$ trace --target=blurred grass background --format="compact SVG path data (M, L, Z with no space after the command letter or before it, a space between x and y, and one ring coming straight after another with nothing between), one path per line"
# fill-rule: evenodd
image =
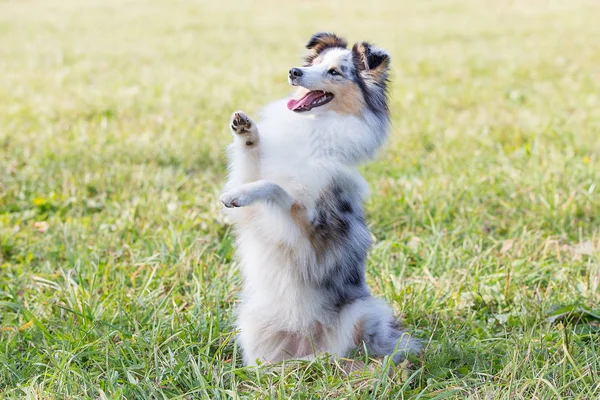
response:
M600 4L595 1L493 1L489 0L353 1L82 1L0 1L0 398L331 398L597 398L600 394L600 345L598 320L600 269L600 51ZM391 51L393 134L376 161L362 169L372 188L366 214L376 241L367 268L372 290L392 303L409 328L427 344L425 354L390 380L380 369L348 376L329 360L257 371L242 368L233 339L233 311L240 281L228 228L220 215L217 197L225 177L224 146L231 140L226 125L231 111L241 108L252 116L266 103L289 93L286 70L300 63L304 45L314 31L333 31L353 41L368 39Z

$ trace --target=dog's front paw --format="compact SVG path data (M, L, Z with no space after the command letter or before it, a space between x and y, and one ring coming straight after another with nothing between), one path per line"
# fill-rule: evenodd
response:
M234 134L244 138L246 145L250 146L254 145L257 140L257 131L255 123L242 111L237 111L232 114L230 125L231 129Z
M231 190L224 193L220 196L220 200L226 208L230 208L243 207L248 205L252 202L250 198L244 191L238 190Z

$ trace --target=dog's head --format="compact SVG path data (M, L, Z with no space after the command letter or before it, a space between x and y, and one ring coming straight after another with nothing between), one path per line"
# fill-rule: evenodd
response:
M317 33L311 38L306 46L309 52L305 59L305 66L290 68L288 80L291 85L300 87L298 91L288 103L288 108L292 111L299 113L313 113L321 111L334 111L342 114L361 115L367 110L380 115L388 113L387 102L387 87L390 58L389 54L384 50L366 42L357 42L352 48L348 50L346 40L331 33Z

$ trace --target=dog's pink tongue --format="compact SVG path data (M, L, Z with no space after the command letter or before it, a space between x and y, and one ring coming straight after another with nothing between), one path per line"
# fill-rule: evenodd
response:
M290 99L287 104L288 109L293 111L305 105L309 105L314 99L318 98L321 94L321 93L314 91L310 91L312 92L309 92L301 98L296 100L297 99Z
M300 103L302 99L298 100L294 99L290 99L287 103L287 108L292 111L298 107L299 107L299 103Z

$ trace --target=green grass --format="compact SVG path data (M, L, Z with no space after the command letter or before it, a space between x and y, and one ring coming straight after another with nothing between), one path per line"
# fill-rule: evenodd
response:
M591 399L600 397L600 326L597 319L580 311L600 309L600 4L590 1L342 1L78 1L0 1L0 398L355 398ZM259 369L243 368L233 338L233 311L241 283L229 229L219 212L218 194L225 177L224 147L230 139L226 126L231 111L241 108L253 116L265 103L287 94L286 70L299 63L303 44L315 30L333 30L353 40L370 39L393 54L393 135L375 162L362 168L373 193L365 209L375 240L367 268L371 288L405 317L406 326L427 344L424 354L390 380L381 369L349 376L329 360ZM574 312L553 322L547 319L561 306L572 306Z

